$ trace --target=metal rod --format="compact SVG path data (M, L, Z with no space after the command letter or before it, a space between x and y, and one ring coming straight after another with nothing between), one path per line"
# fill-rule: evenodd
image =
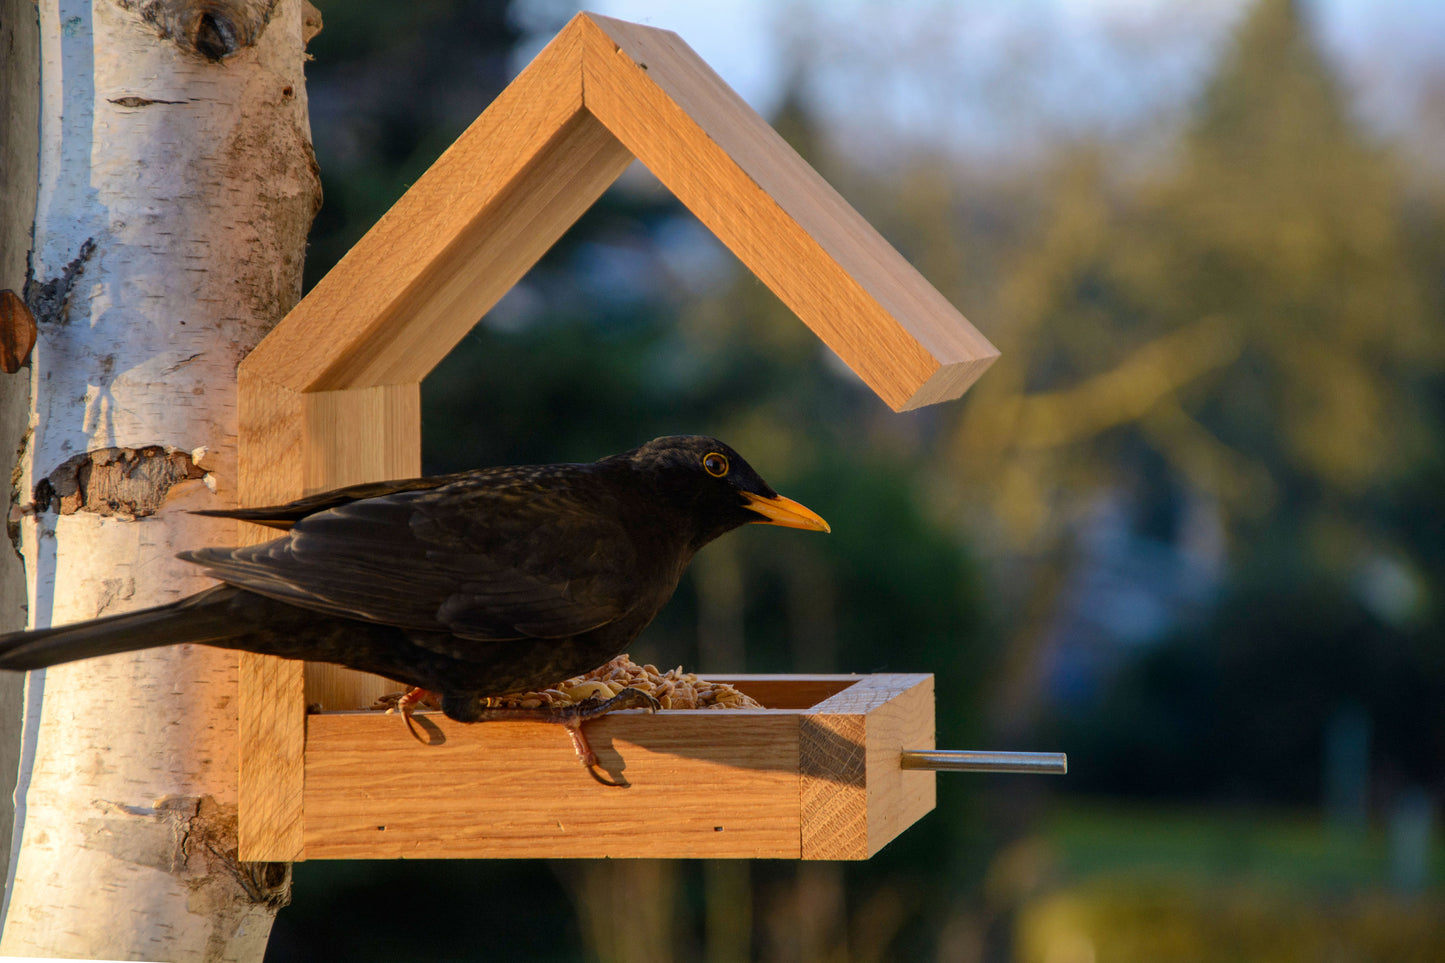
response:
M1065 774L1067 770L1067 754L1058 752L967 751L963 750L902 750L900 764L902 769L944 771L1001 772L1047 774Z

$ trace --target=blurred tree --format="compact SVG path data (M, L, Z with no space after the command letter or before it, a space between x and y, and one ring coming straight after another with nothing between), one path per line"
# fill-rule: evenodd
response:
M308 286L318 280L491 101L511 77L510 56L522 33L513 19L511 0L420 0L402 5L380 0L348 0L344 3L322 3L325 26L313 43L308 70L308 94L318 163L325 176L326 197L311 236L306 268Z
M1399 516L1408 479L1416 478L1443 444L1441 419L1426 399L1443 357L1438 302L1417 268L1406 226L1404 193L1390 158L1359 135L1293 1L1263 0L1243 24L1233 51L1205 95L1177 177L1152 196L1142 227L1162 244L1133 246L1123 271L1163 323L1183 324L1197 312L1230 325L1242 339L1241 359L1172 405L1143 419L1141 429L1185 481L1218 497L1235 538L1234 564L1218 616L1180 644L1207 651L1217 685L1208 700L1217 714L1203 759L1231 760L1231 767L1208 766L1212 786L1298 799L1319 798L1323 732L1340 707L1359 704L1374 722L1375 769L1401 779L1437 778L1445 758L1427 736L1445 724L1445 677L1427 639L1439 637L1438 609L1431 620L1420 574L1427 562ZM1405 514L1430 514L1433 496Z
M1445 340L1411 266L1402 225L1403 191L1389 156L1364 142L1294 0L1263 0L1244 23L1232 53L1206 92L1177 177L1154 197L1144 230L1167 243L1136 247L1121 268L1169 328L1197 316L1216 316L1238 327L1245 341L1243 358L1185 410L1232 448L1268 471L1273 489L1228 500L1236 518L1262 518L1275 509L1329 513L1401 476L1420 460L1432 429L1417 397L1422 375L1439 367ZM1192 460L1187 439L1176 448L1167 424L1149 431L1188 480L1203 488L1233 494ZM1346 545L1335 549L1315 540L1323 565L1353 564Z
M1130 532L1179 546L1190 539L1188 504L1213 505L1231 535L1236 578L1248 583L1251 563L1344 584L1379 553L1398 551L1378 512L1391 484L1409 474L1439 439L1438 424L1421 404L1423 380L1439 366L1444 343L1401 225L1404 196L1389 157L1359 134L1294 2L1263 0L1242 23L1181 144L1180 158L1167 177L1139 187L1111 178L1107 158L1079 150L1045 184L1054 196L1044 215L1042 243L1024 250L1002 282L996 310L1011 323L1000 338L1004 359L980 386L955 437L952 465L985 493L983 526L1012 551L1052 560L1028 586L1040 595L1022 606L1052 613L1065 577L1076 561L1078 523L1104 491L1128 492ZM1036 707L1050 623L1047 616L1025 622L1000 711L1003 718L1027 718Z
M1213 618L1183 610L1159 627L1178 640L1154 649L1088 698L1089 716L1068 715L1069 730L1092 765L1070 782L1077 788L1188 793L1209 789L1298 800L1319 798L1323 732L1341 706L1362 705L1374 721L1375 770L1398 783L1440 771L1445 675L1432 652L1441 614L1426 574L1438 563L1438 534L1417 528L1434 510L1424 487L1445 439L1435 394L1442 355L1439 290L1429 280L1440 249L1418 205L1411 214L1391 157L1359 134L1294 2L1262 0L1246 19L1207 89L1168 176L1136 190L1111 178L1103 160L1081 153L1063 166L1042 244L1022 256L1002 286L999 311L1011 317L998 372L982 382L956 437L955 466L1006 466L992 478L969 474L988 495L989 531L1035 561L1021 603L1026 614L1010 647L996 717L1005 726L1026 726L1073 670L1059 663L1060 634L1076 634L1080 611L1138 608L1086 571L1105 562L1085 542L1097 498L1123 499L1128 513L1116 524L1136 555L1159 543L1185 554L1200 536L1191 504L1219 517L1229 538L1229 568ZM1104 642L1123 661L1117 624Z

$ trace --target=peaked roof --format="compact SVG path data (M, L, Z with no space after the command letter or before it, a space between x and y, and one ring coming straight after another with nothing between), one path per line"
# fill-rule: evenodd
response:
M635 156L890 405L898 411L958 397L998 355L996 349L915 270L674 33L585 13L578 14L491 105L243 362L249 375L301 393L419 382L627 167Z

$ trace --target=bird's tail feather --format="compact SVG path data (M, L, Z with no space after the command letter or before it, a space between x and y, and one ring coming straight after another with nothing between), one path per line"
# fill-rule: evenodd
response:
M227 638L236 634L235 620L224 603L235 590L226 585L217 587L170 604L61 626L0 636L0 669L31 670L83 659L187 642L206 642Z

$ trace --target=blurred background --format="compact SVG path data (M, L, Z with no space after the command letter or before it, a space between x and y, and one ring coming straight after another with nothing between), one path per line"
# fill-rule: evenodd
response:
M683 861L309 862L296 866L294 903L280 914L267 959L862 961L1440 960L1445 944L1445 363L1445 6L1421 0L1106 0L1009 3L762 0L710 4L599 0L592 9L678 31L1004 352L964 400L901 416L888 410L643 169L635 166L428 379L424 389L426 470L597 458L667 432L715 433L740 449L771 483L832 521L827 539L748 528L706 549L670 606L633 649L636 659L702 671L935 672L940 746L1068 751L1068 777L940 775L937 809L866 864ZM320 278L577 9L554 0L326 1L308 72L314 137L326 193L307 267Z

